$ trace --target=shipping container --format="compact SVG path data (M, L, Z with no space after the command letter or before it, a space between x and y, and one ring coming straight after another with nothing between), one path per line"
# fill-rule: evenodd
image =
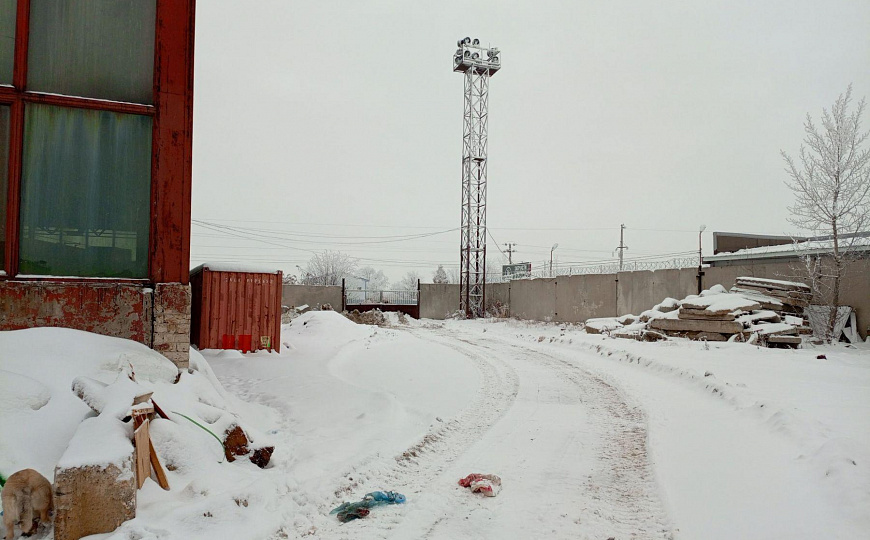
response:
M220 349L258 350L262 349L280 351L282 272L278 270L259 270L246 267L217 264L204 264L191 271L190 280L192 290L191 343L201 349Z

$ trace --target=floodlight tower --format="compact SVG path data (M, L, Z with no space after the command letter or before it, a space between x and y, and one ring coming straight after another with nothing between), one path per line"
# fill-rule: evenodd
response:
M485 307L486 253L486 205L488 100L489 78L500 69L499 49L481 46L479 39L466 37L457 42L458 48L454 55L454 72L464 73L464 94L462 172L462 192L460 278L460 310L468 317L483 316Z

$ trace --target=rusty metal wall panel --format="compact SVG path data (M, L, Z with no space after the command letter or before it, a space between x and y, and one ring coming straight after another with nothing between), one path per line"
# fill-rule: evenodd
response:
M282 274L212 271L205 267L190 276L193 289L193 308L200 312L191 314L197 328L191 332L192 343L200 348L222 348L222 335L252 335L252 348L260 349L260 336L269 336L273 350L280 351L280 320L281 314L280 297L282 289Z

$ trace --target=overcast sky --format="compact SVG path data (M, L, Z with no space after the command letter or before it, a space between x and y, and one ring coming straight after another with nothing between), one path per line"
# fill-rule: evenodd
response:
M460 226L462 109L463 77L451 70L456 40L467 35L502 49L502 66L490 85L488 226L497 243L517 242L515 261L544 262L554 242L560 264L609 259L619 241L619 224L626 224L627 258L697 250L698 226L705 224L704 253L712 253L712 231L782 234L794 231L787 221L790 198L779 150L798 153L807 111L817 118L852 82L856 98L870 94L870 1L811 1L501 2L273 1L245 2L210 0L197 3L194 123L193 206L193 225L192 262L249 260L297 273L315 250L342 250L396 279L412 268L429 280L438 263L459 267L459 230L408 241L382 242L400 236L448 231ZM490 238L488 259L502 262Z

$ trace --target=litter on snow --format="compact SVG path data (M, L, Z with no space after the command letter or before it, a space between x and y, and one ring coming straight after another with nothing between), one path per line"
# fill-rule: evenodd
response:
M343 523L365 517L370 514L370 509L375 507L394 504L402 504L406 502L406 497L401 493L390 491L385 492L381 491L374 491L365 495L361 501L355 502L344 502L329 513L332 515L337 515L338 520Z
M469 488L472 492L479 493L491 497L497 496L501 489L501 480L497 475L473 473L458 481L460 486Z

